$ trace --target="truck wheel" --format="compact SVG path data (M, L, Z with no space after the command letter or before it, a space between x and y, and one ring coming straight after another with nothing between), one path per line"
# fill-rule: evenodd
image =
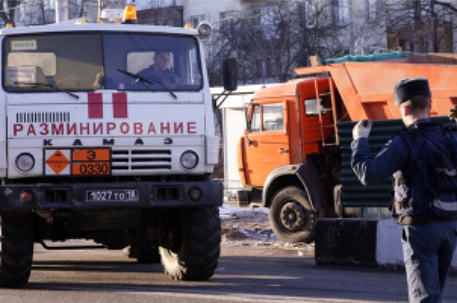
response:
M0 262L0 287L18 287L24 285L28 282L31 271L33 255L34 237L34 230L33 226L34 218L32 213L20 213L8 212L1 214L1 234L0 243L1 247Z
M284 242L292 243L303 242L309 243L314 240L315 224L317 217L317 212L312 210L306 193L302 190L293 186L282 188L273 198L269 212L269 220L273 230L278 239Z
M184 280L201 281L209 279L214 273L217 266L220 253L221 231L221 224L218 207L197 207L174 212L167 217L168 224L165 223L160 225L161 233L159 250L162 264L166 273L174 280Z

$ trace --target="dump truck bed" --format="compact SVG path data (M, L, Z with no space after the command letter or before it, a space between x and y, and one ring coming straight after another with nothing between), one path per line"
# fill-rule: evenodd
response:
M453 54L429 54L421 56L413 56L391 60L368 62L345 62L311 67L307 67L295 69L296 74L301 77L312 76L312 77L326 75L339 93L351 120L356 121L362 119L381 120L401 118L400 112L394 101L393 88L399 79L417 77L426 77L429 81L432 93L432 116L443 116L448 114L449 110L457 100L457 56Z

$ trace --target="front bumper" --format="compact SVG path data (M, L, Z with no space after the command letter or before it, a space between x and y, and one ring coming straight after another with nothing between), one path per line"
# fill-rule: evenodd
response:
M0 186L0 210L66 209L71 210L118 208L125 208L132 209L141 208L174 207L217 206L221 206L223 202L223 186L221 182L204 181L200 182L131 182L109 183L71 184L40 184L34 185L18 184L4 185ZM123 200L117 195L105 197L101 200L88 199L88 192L133 190L138 194L138 198L134 200ZM191 198L190 192L200 189L201 195L199 199ZM25 192L30 198L27 202L20 201Z

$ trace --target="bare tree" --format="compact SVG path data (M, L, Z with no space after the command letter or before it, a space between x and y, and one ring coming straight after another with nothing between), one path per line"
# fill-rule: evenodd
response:
M240 84L250 84L270 82L283 82L293 77L293 68L308 65L309 55L318 55L323 58L340 54L344 49L343 42L338 36L338 31L348 26L334 23L331 14L332 1L293 1L279 0L264 2L264 6L246 6L245 10L224 20L220 20L212 41L208 42L208 67L211 85L221 85L221 73L220 66L223 59L229 57L236 57L238 61Z

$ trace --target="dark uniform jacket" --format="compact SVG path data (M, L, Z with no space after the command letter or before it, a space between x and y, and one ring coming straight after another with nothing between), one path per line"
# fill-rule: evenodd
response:
M432 216L430 212L430 203L434 199L426 163L417 159L412 160L413 153L412 148L420 149L423 146L413 138L414 131L411 131L419 125L429 139L439 143L443 138L443 133L442 128L439 124L431 123L429 119L421 119L404 129L392 139L386 143L385 147L373 158L370 154L367 138L361 138L352 142L352 168L362 184L366 185L379 183L389 176L393 176L394 184L393 208L394 212L394 216L401 218L405 217L424 218L428 218ZM405 224L411 224L406 219ZM416 156L419 151L415 151ZM423 220L417 220L418 223Z

